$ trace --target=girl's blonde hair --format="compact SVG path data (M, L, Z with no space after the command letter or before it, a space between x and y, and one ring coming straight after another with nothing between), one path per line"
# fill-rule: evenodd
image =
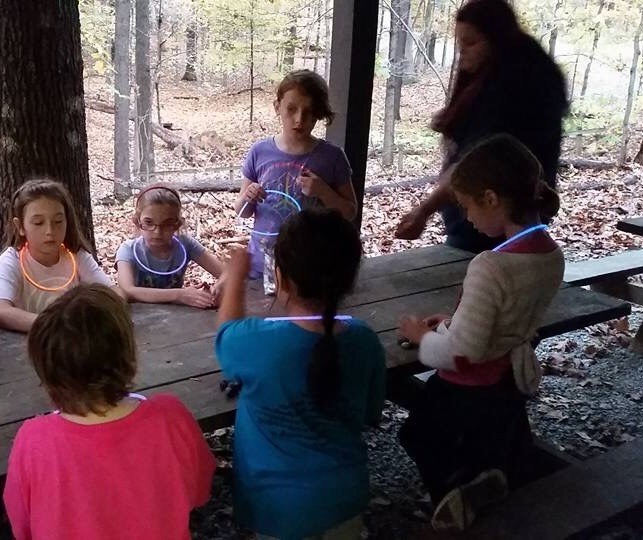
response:
M134 223L138 226L141 213L145 207L152 205L167 205L176 209L178 218L178 225L183 225L183 218L181 213L182 209L182 204L178 191L161 183L157 183L146 187L140 191L136 199L135 208L135 213L133 219Z
M14 193L11 203L11 222L7 228L5 247L13 247L19 249L24 246L27 240L20 232L13 222L16 217L22 226L26 206L30 203L41 198L45 198L59 202L63 206L66 220L66 232L64 240L64 244L71 252L76 253L82 248L92 254L93 250L86 237L80 229L79 220L74 208L70 194L63 184L46 178L28 180Z

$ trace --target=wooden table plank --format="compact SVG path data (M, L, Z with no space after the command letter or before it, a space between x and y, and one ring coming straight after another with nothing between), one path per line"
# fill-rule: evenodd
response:
M633 234L639 235L643 235L643 217L636 218L631 218L623 220L617 222L616 229Z
M228 399L226 395L219 390L219 383L223 377L220 372L192 379L166 384L140 392L148 397L160 393L169 393L178 397L192 412L199 421L201 428L205 431L210 431L230 425L234 422L234 417L236 409L236 400ZM13 439L23 421L18 421L0 426L0 484L6 472L7 461ZM47 405L41 409L41 413L51 411L51 407Z
M377 277L387 276L396 273L406 272L411 270L471 259L474 254L444 245L438 245L412 249L401 252L383 255L375 257L365 258L362 264L358 280L361 281Z
M562 287L544 316L541 327L544 338L569 330L565 328L580 328L629 314L631 307L629 303L602 294L573 287ZM424 316L439 312L453 313L460 287L454 286L432 291L428 291L347 309L347 313L364 320L378 333L397 328L400 317L406 314Z

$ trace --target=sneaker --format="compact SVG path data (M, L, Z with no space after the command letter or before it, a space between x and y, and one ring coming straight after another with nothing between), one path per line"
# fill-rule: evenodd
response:
M438 505L433 515L431 523L435 531L462 531L471 525L480 510L505 498L508 492L507 481L505 474L496 468L483 472L470 482L448 492Z

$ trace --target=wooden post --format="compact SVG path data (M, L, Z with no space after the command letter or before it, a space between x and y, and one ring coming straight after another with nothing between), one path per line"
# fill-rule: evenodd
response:
M336 113L335 121L327 130L327 139L344 148L353 171L352 179L358 202L358 210L355 222L357 226L361 226L368 146L375 60L375 54L378 20L378 2L371 0L334 0L331 62L330 77L330 101Z

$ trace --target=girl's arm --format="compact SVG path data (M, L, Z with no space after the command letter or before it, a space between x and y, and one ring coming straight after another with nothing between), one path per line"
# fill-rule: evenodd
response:
M223 272L223 264L214 254L206 250L198 257L194 259L194 262L217 278L217 282L211 290L211 298L213 303L213 307L218 307L222 296L225 279Z
M343 217L349 221L355 218L357 210L357 201L351 180L341 185L335 190L320 177L308 171L304 171L298 179L298 183L302 186L302 193L306 196L318 198L323 203L325 207L339 210Z
M206 250L199 256L193 259L195 263L215 277L220 278L223 272L223 265L221 261L212 253Z
M266 195L264 190L261 185L244 177L239 194L235 202L235 213L244 218L251 217L254 213L256 207L256 203Z
M135 285L134 272L131 264L122 260L118 262L118 278L119 286L125 294L128 300L132 301L150 303L179 303L204 309L212 307L212 300L210 294L205 291L193 288L194 287L166 289L139 287Z
M226 284L221 303L219 308L217 321L219 325L232 320L241 319L245 317L245 298L246 280L250 266L250 261L248 252L244 249L240 249L233 252L225 271L226 276Z
M9 300L0 300L0 327L9 330L21 332L28 332L38 315L16 307Z

